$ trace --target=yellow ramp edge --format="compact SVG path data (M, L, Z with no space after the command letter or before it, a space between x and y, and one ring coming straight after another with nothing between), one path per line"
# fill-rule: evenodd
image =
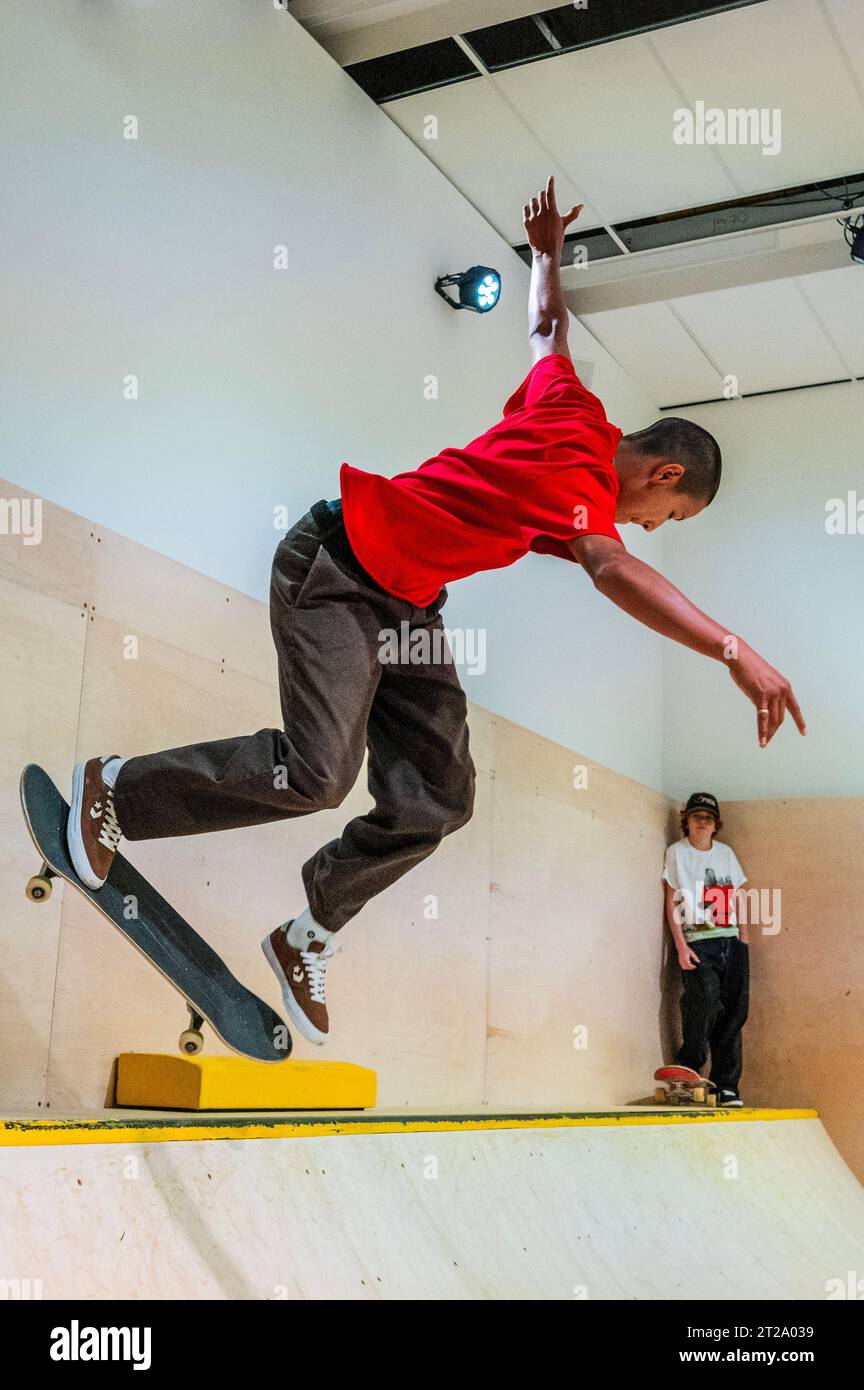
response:
M343 1110L366 1109L376 1104L377 1074L369 1068L339 1061L289 1060L278 1066L239 1057L187 1057L170 1054L126 1053L117 1057L116 1104L120 1107L191 1111L228 1110Z
M677 1110L499 1114L483 1116L472 1114L372 1114L350 1115L317 1114L230 1116L161 1115L128 1117L114 1113L50 1119L23 1117L0 1120L0 1147L112 1144L134 1144L222 1140L313 1138L338 1135L406 1134L435 1132L625 1127L736 1124L758 1121L818 1120L816 1109L745 1108L719 1111L707 1109L683 1113Z

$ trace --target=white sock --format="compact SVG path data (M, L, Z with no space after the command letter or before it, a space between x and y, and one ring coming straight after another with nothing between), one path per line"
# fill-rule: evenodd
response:
M107 786L113 789L116 785L117 777L121 768L128 759L115 756L104 762L102 772L103 779Z
M291 924L286 933L287 942L298 950L307 947L311 940L326 944L331 940L335 933L318 924L307 907Z

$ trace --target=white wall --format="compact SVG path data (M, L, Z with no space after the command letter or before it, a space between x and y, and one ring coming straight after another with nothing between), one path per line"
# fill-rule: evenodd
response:
M864 383L858 382L677 410L716 434L724 453L724 477L713 505L690 523L663 527L664 571L701 607L748 642L790 679L807 720L808 734L802 738L788 719L766 750L760 750L755 735L756 713L721 667L669 643L663 656L665 789L675 797L706 787L723 799L861 795L864 784L864 650L861 613L864 600L864 534L828 535L825 528L826 502L855 490L864 503Z
M254 596L265 597L278 503L297 516L317 497L336 495L339 462L390 473L411 467L445 446L465 442L488 427L531 364L525 340L528 269L439 172L290 16L260 0L151 1L5 0L5 66L0 111L9 196L3 217L4 391L0 423L4 472L16 482ZM454 586L447 621L487 628L487 675L467 679L470 698L646 783L660 782L660 642L603 604L574 566L533 556L514 569ZM505 276L501 303L489 317L451 312L431 290L435 275L477 262L495 264ZM595 381L611 418L628 430L649 423L655 408L576 323L573 350L597 358ZM123 379L130 372L140 379L140 399L123 400ZM441 382L437 402L423 399L424 378L434 372ZM137 141L122 139L123 120L132 114L141 124ZM273 270L273 246L289 247L289 269Z

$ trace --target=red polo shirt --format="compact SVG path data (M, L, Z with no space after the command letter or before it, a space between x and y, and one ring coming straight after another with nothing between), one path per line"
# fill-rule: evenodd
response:
M622 540L613 523L619 482L612 460L623 431L608 422L601 401L582 385L568 356L552 353L538 360L503 408L503 419L463 448L447 448L412 471L387 478L343 464L340 475L344 522L351 546L363 567L385 590L421 608L432 604L444 584L480 571L511 565L531 550L574 560L566 542L582 535L599 534Z

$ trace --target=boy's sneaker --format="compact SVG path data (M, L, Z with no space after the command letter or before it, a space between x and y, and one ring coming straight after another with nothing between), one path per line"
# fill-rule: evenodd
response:
M743 1107L743 1103L736 1090L729 1088L724 1088L719 1091L717 1102L718 1107Z
M76 765L73 775L71 805L67 828L67 846L75 871L84 884L94 890L101 888L106 881L122 835L114 807L113 788L106 783L103 776L103 767L112 757L95 757Z
M280 983L284 1005L289 1018L307 1040L322 1045L329 1039L329 1023L325 995L325 970L334 953L332 945L313 940L301 951L288 942L287 933L291 925L290 920L265 938L262 944L262 949Z

